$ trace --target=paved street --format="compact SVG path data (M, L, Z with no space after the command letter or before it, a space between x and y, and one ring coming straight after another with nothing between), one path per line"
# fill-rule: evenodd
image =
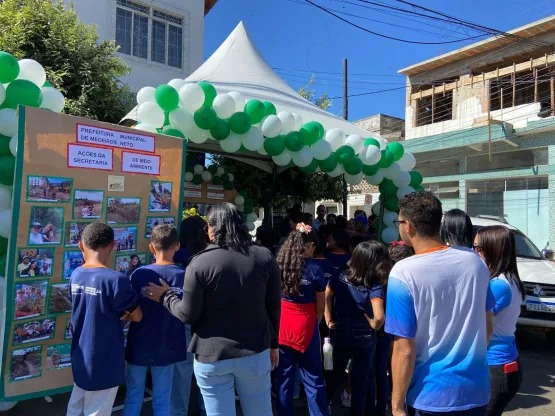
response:
M550 416L555 415L555 346L548 344L542 333L526 330L520 330L517 336L517 342L521 355L521 359L524 372L524 381L520 391L505 414L511 416ZM69 395L65 394L52 397L53 402L48 405L43 398L20 403L13 409L3 414L7 416L27 416L31 415L52 416L65 416L65 409ZM296 414L300 416L309 415L304 400L298 400L296 404ZM331 411L334 416L348 416L348 411L339 405ZM145 403L141 416L152 416L152 409L150 403ZM117 405L123 401L123 397L118 396ZM113 414L120 416L121 412ZM238 415L242 415L239 409Z

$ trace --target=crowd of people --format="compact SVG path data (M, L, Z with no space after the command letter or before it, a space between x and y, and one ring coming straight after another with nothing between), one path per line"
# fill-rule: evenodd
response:
M461 415L500 416L519 388L523 377L514 335L525 289L517 273L515 239L504 226L482 227L475 236L469 216L457 209L443 214L441 203L431 192L415 192L401 199L395 224L402 240L385 247L371 231L373 219L358 211L351 222L342 216L326 215L325 207L319 205L315 220L293 207L276 235L271 228L258 227L254 243L236 206L225 202L212 206L205 220L194 216L183 221L180 232L168 224L153 228L150 245L155 263L137 268L129 277L105 267L114 245L114 232L107 224L93 223L84 230L80 244L86 263L72 273L72 365L75 384L68 408L68 415L108 415L120 384L127 383L124 416L140 415L147 373L151 372L154 415L186 415L192 397L203 415L235 415L236 397L245 416L272 416L272 394L279 415L294 415L294 401L302 384L311 416L330 415L332 402L339 396L352 415L385 415L388 408L394 416ZM323 366L322 345L333 344L332 368ZM126 349L123 345L123 320L131 320ZM101 330L102 336L90 336Z

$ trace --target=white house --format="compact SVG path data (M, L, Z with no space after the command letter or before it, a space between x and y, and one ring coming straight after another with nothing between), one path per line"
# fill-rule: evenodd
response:
M151 0L65 0L67 5L72 4L83 23L97 25L100 40L115 40L120 49L118 55L124 59L131 69L131 73L122 79L135 91L144 86L157 86L174 78L185 78L202 64L203 56L204 16L218 0L165 0L161 1Z

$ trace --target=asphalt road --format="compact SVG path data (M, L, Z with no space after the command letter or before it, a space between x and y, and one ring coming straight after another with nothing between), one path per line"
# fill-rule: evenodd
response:
M555 416L555 345L549 344L542 333L529 330L520 330L517 334L517 343L520 353L521 363L524 373L524 379L520 391L504 414L511 416ZM64 416L69 394L52 396L52 403L48 403L42 398L19 403L16 407L2 414L8 416L27 416L31 415L52 416ZM299 416L308 416L306 402L298 399L295 404L295 414ZM332 416L348 416L348 410L337 404L332 410ZM150 403L145 403L140 416L149 416L153 415ZM123 396L117 396L116 405L122 404ZM118 416L122 415L121 411L113 414ZM238 416L242 415L238 405Z

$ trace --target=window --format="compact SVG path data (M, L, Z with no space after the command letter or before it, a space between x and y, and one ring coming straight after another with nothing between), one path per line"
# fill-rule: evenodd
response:
M536 148L538 149L525 150L521 150L509 152L496 153L492 154L491 163L488 155L467 156L467 167L466 172L469 173L503 169L514 169L531 167L544 165L548 165L548 152L547 148Z
M417 100L417 110L416 125L419 126L427 125L444 121L452 120L453 111L453 95L452 91L440 93L427 97L423 98Z
M433 192L437 197L441 199L454 198L459 198L459 181L452 181L450 182L435 183L427 184L422 185L424 186L425 190Z
M119 52L173 67L183 69L184 38L184 17L175 16L129 0L117 0L116 19L116 44L120 47Z
M453 158L449 159L442 159L422 162L418 160L415 169L419 171L425 178L437 176L456 175L460 173L459 166L460 161L459 158Z
M491 111L494 111L537 102L543 102L548 103L551 107L551 89L550 85L552 75L551 68L540 68L534 70L516 73L490 81L490 95Z

